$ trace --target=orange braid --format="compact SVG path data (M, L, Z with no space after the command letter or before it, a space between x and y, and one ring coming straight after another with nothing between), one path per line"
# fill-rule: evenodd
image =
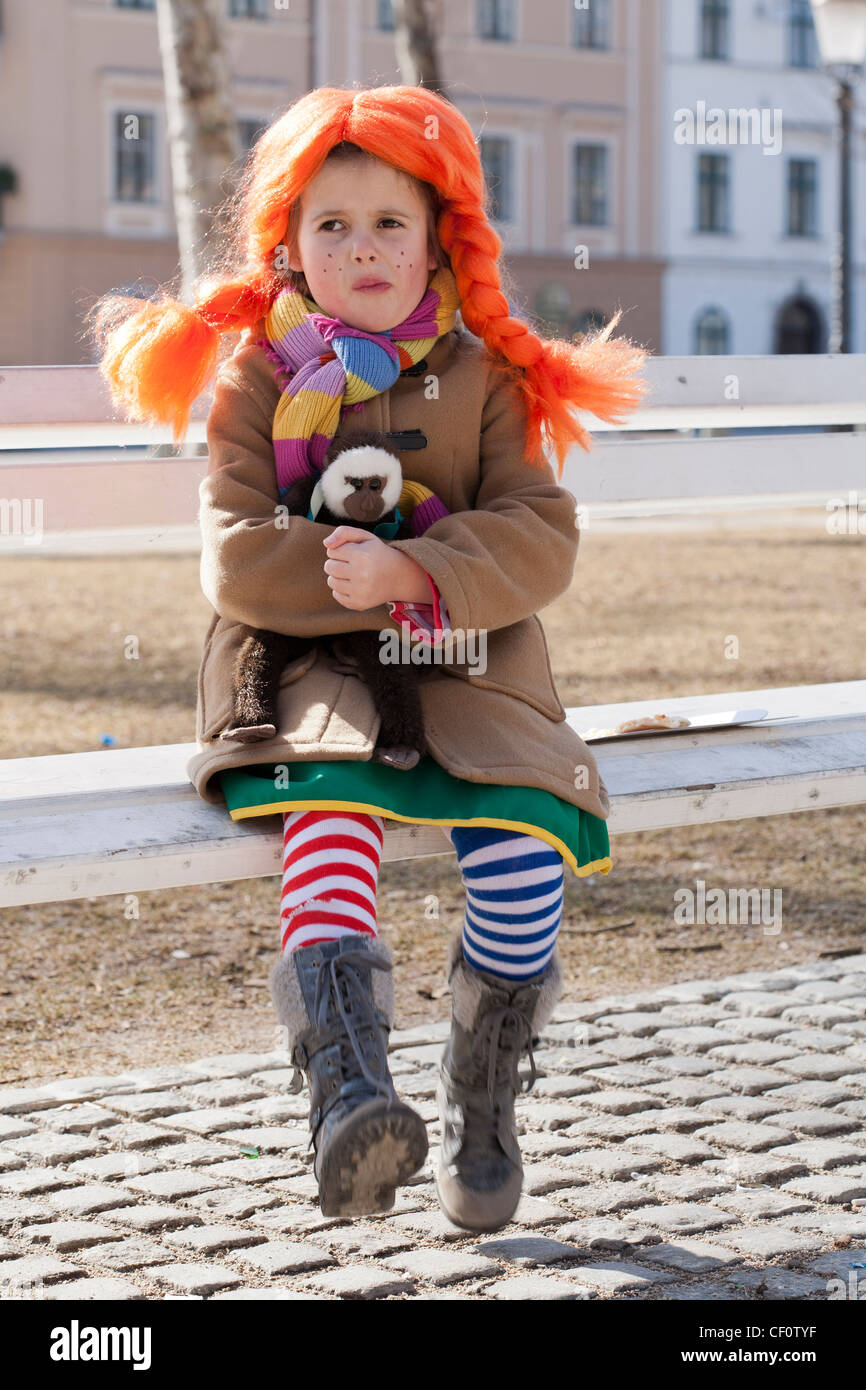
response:
M526 409L526 460L534 466L545 466L544 448L554 449L560 478L565 455L574 442L588 450L591 438L572 413L581 409L618 425L640 401L647 384L636 375L648 354L626 339L610 340L621 310L600 334L578 343L539 339L523 321L512 317L500 284L499 258L503 244L488 220L489 197L474 135L468 121L449 100L424 87L389 86L363 89L317 88L295 102L260 138L245 168L241 189L231 203L229 251L225 267L199 287L194 310L167 296L157 303L138 301L130 318L130 301L109 295L92 311L104 348L101 366L116 402L138 419L171 421L177 438L185 431L192 403L215 369L220 335L254 325L288 281L275 268L275 255L286 239L291 212L335 145L348 141L436 190L441 207L436 229L440 247L451 258L466 328L483 340L495 364L517 386Z
M543 449L552 447L556 455L558 475L561 479L564 458L573 442L589 451L590 435L569 412L578 407L616 425L640 402L648 384L636 375L648 354L627 340L608 341L621 316L620 310L601 333L576 345L560 339L542 340L522 321L511 317L507 299L501 291L497 260L502 243L482 213L444 211L439 222L439 241L449 256L457 282L463 320L470 331L482 340L521 392L527 413L526 461L536 460Z
M171 423L176 442L186 434L192 403L207 384L216 366L220 334L255 324L272 302L243 281L221 282L198 297L195 309L165 295L157 302L110 295L100 301L91 315L94 332L104 351L99 366L108 384L113 402L131 418L150 423Z

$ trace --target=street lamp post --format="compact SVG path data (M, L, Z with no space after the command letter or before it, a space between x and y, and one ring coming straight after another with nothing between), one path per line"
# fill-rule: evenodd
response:
M851 266L852 240L852 180L851 135L855 85L862 73L866 52L866 0L810 0L817 33L822 66L836 81L835 101L839 114L839 221L836 252L832 261L833 295L830 353L846 353L852 351L852 285Z
M836 249L831 263L833 287L830 351L836 353L847 353L851 351L852 298L851 271L852 217L851 192L851 160L850 156L851 114L854 102L852 83L840 78L837 83L836 102L839 115L839 139L840 155L839 178L839 223Z

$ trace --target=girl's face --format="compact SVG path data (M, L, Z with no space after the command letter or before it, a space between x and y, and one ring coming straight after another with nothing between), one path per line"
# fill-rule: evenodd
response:
M427 206L416 188L392 166L378 160L325 165L307 186L302 197L296 257L287 262L293 270L303 270L312 297L325 313L367 332L383 332L401 323L416 307L427 288L429 272L437 267L436 257L428 250ZM360 281L383 281L387 289L360 290Z

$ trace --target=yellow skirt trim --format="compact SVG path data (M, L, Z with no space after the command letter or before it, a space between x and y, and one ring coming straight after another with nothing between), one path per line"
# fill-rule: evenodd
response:
M567 862L576 876L588 876L594 872L609 873L614 863L610 856L578 866L574 852L558 837L547 829L530 824L482 816L469 819L454 818L445 821L441 818L427 818L419 815L403 816L388 808L383 808L367 802L329 800L327 809L357 811L380 815L387 819L413 824L480 826L518 830L543 840L556 849ZM255 806L241 807L229 811L233 820L287 811L321 809L321 799L298 800L293 798L291 802L270 802Z

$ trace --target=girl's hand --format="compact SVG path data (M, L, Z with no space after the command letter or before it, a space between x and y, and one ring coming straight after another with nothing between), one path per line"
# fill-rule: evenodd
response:
M363 529L349 525L338 525L324 541L328 555L324 568L335 599L344 607L357 611L363 611L392 601L413 601L402 597L404 592L419 592L418 576L424 576L423 568L401 552L391 549L387 542ZM429 585L423 577L423 595L429 595Z

